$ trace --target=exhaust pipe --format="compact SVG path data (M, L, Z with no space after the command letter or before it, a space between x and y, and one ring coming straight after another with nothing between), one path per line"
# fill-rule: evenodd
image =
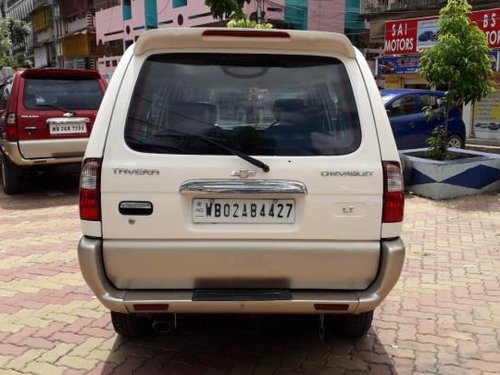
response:
M162 334L166 334L171 332L176 328L177 324L176 314L175 313L173 317L166 318L163 316L156 316L153 321L152 326L153 330L158 333Z

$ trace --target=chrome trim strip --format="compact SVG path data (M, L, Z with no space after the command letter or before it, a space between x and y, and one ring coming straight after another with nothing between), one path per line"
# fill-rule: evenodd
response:
M68 124L83 123L87 124L90 123L90 119L86 117L60 117L56 118L48 118L46 121L47 124L54 124L63 125Z
M191 180L183 183L179 189L179 193L189 195L197 195L220 194L224 193L233 194L250 194L283 195L307 195L307 186L299 181L276 180L247 180L243 181L239 180Z

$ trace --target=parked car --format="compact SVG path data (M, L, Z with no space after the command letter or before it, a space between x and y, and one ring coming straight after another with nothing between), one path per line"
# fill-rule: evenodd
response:
M429 30L422 32L418 37L418 41L422 42L429 41L437 41L438 39L438 35L436 32Z
M380 91L386 109L388 114L398 149L410 149L428 147L427 141L432 135L434 128L439 125L444 123L444 116L433 116L429 117L424 111L424 107L428 107L439 109L439 99L443 98L445 93L441 91L437 91L413 89L386 89ZM464 148L466 137L465 125L462 119L460 110L455 106L449 111L448 120L448 147Z
M106 92L83 160L80 185L80 215L83 234L77 249L82 275L99 300L111 311L113 327L122 336L139 336L154 328L164 333L176 324L175 313L277 313L326 315L326 327L343 336L360 337L370 328L374 311L397 282L404 262L404 246L400 236L403 218L404 196L399 156L376 83L363 56L343 34L311 31L193 28L145 31L123 55Z
M2 186L5 194L14 194L20 192L23 175L29 168L60 164L81 162L95 118L106 88L106 83L97 71L73 69L45 68L22 69L15 73L11 83L5 87L0 97L0 135Z

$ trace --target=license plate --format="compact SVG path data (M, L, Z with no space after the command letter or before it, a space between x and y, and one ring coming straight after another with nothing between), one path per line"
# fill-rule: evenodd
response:
M86 124L82 123L77 123L73 124L50 124L49 127L50 134L54 135L61 134L84 134L88 131L87 130Z
M287 224L295 222L295 202L291 199L264 199L260 200L232 199L194 199L192 207L193 223L280 223Z

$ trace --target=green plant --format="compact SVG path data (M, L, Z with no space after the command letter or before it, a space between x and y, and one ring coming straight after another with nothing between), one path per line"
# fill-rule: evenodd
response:
M428 146L429 144L428 156L433 159L438 160L448 160L450 157L447 148L447 133L445 129L444 125L438 125L433 129L432 136L427 140Z
M440 160L446 160L450 158L447 149L447 130L445 124L447 120L447 98L439 99L438 100L437 106L424 106L423 111L427 118L427 122L437 118L439 122L432 131L432 136L427 139L426 141L429 147L427 154L431 159Z
M228 22L227 27L232 28L244 28L265 29L269 29L273 28L273 25L269 23L260 24L255 21L252 21L247 18L239 18L237 19L233 19Z
M438 22L439 35L437 44L422 53L420 75L433 87L447 91L444 102L444 136L436 136L441 134L438 130L430 141L431 147L438 149L437 154L443 155L442 149L448 157L447 137L448 119L447 113L453 105L463 105L480 100L487 95L494 91L495 87L494 81L493 62L485 34L468 17L471 7L466 0L449 0L446 6L441 9Z
M235 17L242 18L246 18L242 10L244 4L244 0L205 0L205 5L209 7L214 17L221 19Z
M227 27L232 28L242 28L265 29L270 29L274 26L269 23L259 23L259 22L250 20L243 11L244 0L205 0L205 5L209 6L214 17L221 19L228 18L231 20L227 23Z

